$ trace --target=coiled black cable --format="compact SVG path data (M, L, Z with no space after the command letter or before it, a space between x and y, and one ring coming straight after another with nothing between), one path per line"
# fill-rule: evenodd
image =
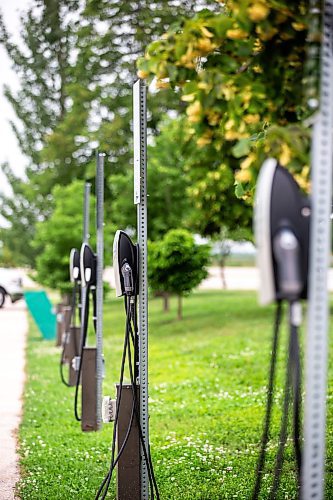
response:
M273 475L273 483L268 497L272 500L276 498L282 472L283 466L285 445L288 437L288 424L290 403L292 403L293 409L293 439L297 469L298 484L300 489L301 467L301 442L300 431L301 409L301 371L300 350L298 328L294 323L290 313L290 325L288 347L288 353L282 414L279 436L279 445ZM262 476L265 463L266 448L269 437L269 431L272 409L278 340L281 321L282 307L281 301L277 305L272 348L272 355L267 396L265 420L261 444L261 450L257 464L256 475L256 481L252 495L252 500L256 500L259 496L261 487ZM291 311L294 304L290 304Z
M285 382L284 394L284 398L280 431L279 438L279 445L274 469L273 478L273 484L269 496L270 500L274 500L276 497L282 472L284 456L284 451L288 433L288 419L289 415L290 395L291 387L290 383L291 375L291 358L290 354L291 344L292 340L290 335L289 342L289 352L287 364L287 370Z
M284 403L281 428L280 437L280 442L274 470L274 475L273 484L269 498L273 500L276 498L283 467L284 454L285 444L287 439L288 429L288 421L290 400L292 395L293 415L293 442L296 460L298 485L297 498L299 494L301 483L301 460L302 454L301 450L300 425L301 391L301 381L300 352L298 328L290 321L289 344L286 382L285 384Z
M115 467L115 463L120 459L120 453L115 461L115 457L116 439L117 426L119 418L119 413L122 394L122 390L126 358L128 338L129 338L129 318L127 314L126 316L125 337L124 342L121 365L120 373L119 386L119 392L117 400L115 420L114 423L112 440L111 453L111 462L110 467L104 479L101 484L97 493L94 500L99 500L101 493L102 495L101 499L105 499L107 493L109 488L112 477L112 474ZM126 435L130 433L130 431L127 431Z
M113 471L121 456L124 450L129 437L133 422L134 412L134 398L133 402L130 421L126 434L125 438L119 451L116 459L114 459L115 451L116 437L116 433L119 416L119 412L122 392L122 388L124 371L127 348L129 344L129 337L131 333L132 341L134 344L134 339L132 333L130 325L130 315L128 314L129 308L127 302L130 298L125 296L126 324L125 333L125 338L122 361L121 367L120 384L115 418L112 443L111 462L110 468L101 485L99 489L95 498L98 499L104 488L104 492L102 498L103 499L105 498L108 491L112 476Z
M273 400L276 365L278 346L279 334L282 316L282 302L278 301L276 309L272 347L270 368L269 375L269 381L267 391L266 407L263 432L261 442L261 447L256 470L256 480L252 495L253 500L257 499L260 493L262 477L265 465L266 451L266 447L268 442Z
M61 355L59 368L60 372L60 377L62 382L65 386L70 387L70 385L66 380L63 371L65 352L66 347L70 335L70 331L68 327L68 329L65 333L65 337L63 342ZM70 304L71 308L71 315L69 323L69 326L72 324L75 328L76 320L76 310L77 288L77 283L75 280L74 283L72 295L72 299ZM76 337L74 334L74 340L76 343Z
M295 454L297 466L297 470L299 485L301 484L301 471L302 461L301 438L301 409L302 397L301 390L302 392L301 381L301 368L300 349L298 328L291 324L291 334L293 338L293 384L292 389L293 387L293 437Z
M146 448L141 426L137 395L137 389L136 378L138 375L138 336L136 312L137 298L126 296L124 301L126 316L125 338L122 358L118 397L113 432L110 468L103 481L96 495L95 500L100 498L105 499L111 482L113 472L126 446L132 427L135 416L139 432L139 437L147 466L149 482L152 500L155 500L156 493L156 500L160 500L159 493L155 477L150 453L150 449ZM121 398L126 356L128 357L129 372L130 376L133 397L133 401L130 420L126 434L120 449L115 460L115 453L117 426L119 418L119 414ZM134 371L133 368L131 345L132 340L133 349Z
M151 457L150 448L147 450L145 443L140 420L139 407L137 399L136 384L134 376L133 367L131 361L131 357L130 344L128 344L129 354L129 370L130 374L133 397L135 413L136 418L139 431L140 440L144 455L147 466L149 480L152 500L154 500L154 490L156 495L156 500L160 500L159 492L155 476Z
M75 388L74 407L74 413L76 421L81 421L78 411L78 399L80 382L82 370L83 354L86 343L87 335L88 331L89 313L90 304L89 297L89 293L91 292L93 300L93 321L95 332L96 330L96 291L94 287L87 286L87 291L86 296L84 313L82 327L81 339L80 352L80 358Z
M78 286L78 293L77 291L78 302L77 309L75 303L75 310L73 311L72 318L72 326L74 331L75 331L76 327L76 316L78 311L79 323L80 325L81 321L81 313L82 309L81 298L81 288L82 287ZM77 353L78 351L77 339L77 335L74 333L74 352Z

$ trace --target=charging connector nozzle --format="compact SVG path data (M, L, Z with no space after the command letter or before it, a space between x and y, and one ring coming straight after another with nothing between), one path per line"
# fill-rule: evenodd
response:
M122 266L121 270L124 281L124 288L125 294L130 296L134 293L134 289L133 276L132 269L128 263L127 262Z

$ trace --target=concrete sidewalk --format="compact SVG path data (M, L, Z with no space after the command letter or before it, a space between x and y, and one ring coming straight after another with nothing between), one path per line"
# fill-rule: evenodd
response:
M226 285L228 290L258 290L259 284L259 277L257 269L254 267L225 267L225 275ZM208 270L209 273L207 279L203 280L198 289L207 290L222 290L222 285L221 268L211 266Z
M0 337L1 341L0 356L0 500L11 500L15 498L14 491L16 482L19 478L18 457L16 451L17 442L16 438L21 416L22 404L22 394L25 375L24 369L25 365L25 352L26 336L28 328L26 308L23 299L12 306L8 299L3 309L0 309Z

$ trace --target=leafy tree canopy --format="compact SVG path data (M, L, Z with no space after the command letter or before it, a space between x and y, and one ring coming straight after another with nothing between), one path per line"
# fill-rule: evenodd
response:
M202 153L192 160L193 180L193 196L199 200L207 219L222 228L226 201L221 192L227 193L236 183L236 195L251 202L255 178L264 158L271 155L278 158L281 164L291 169L305 188L309 170L309 132L301 122L309 113L302 82L307 81L307 98L316 96L316 54L318 38L316 19L309 19L307 1L289 2L282 0L234 0L221 4L219 13L203 10L192 18L175 23L160 39L150 44L145 55L138 63L140 78L155 77L158 87L172 87L180 96L185 106L189 131ZM237 218L237 214L231 214L231 219Z
M148 274L149 284L153 291L158 292L163 292L180 296L189 294L207 275L206 265L208 265L210 249L208 245L199 245L195 243L194 238L187 230L181 229L169 230L161 240L149 243L148 250L149 261Z
M39 253L36 262L36 280L43 285L51 288L58 289L63 293L68 293L71 286L69 282L69 260L70 250L74 247L80 249L82 241L83 215L82 207L83 203L84 181L76 181L65 187L56 186L52 193L54 197L54 211L48 220L37 223L35 239L33 245L38 249L43 251ZM90 227L92 227L94 215L94 205L90 210L91 220ZM91 244L93 248L95 244L94 237L92 237Z
M148 196L149 238L154 241L164 235L168 230L183 227L192 227L193 209L189 195L190 181L186 169L186 160L193 150L193 144L188 139L184 119L171 119L165 115L159 126L160 133L154 137L148 147ZM110 176L110 189L112 188L114 194L113 209L113 216L119 226L129 226L136 228L136 211L133 205L133 168L122 174Z
M0 14L0 42L7 51L20 81L20 87L18 93L7 87L5 93L13 108L17 119L12 125L22 151L27 159L26 180L19 182L8 167L7 177L16 199L15 208L8 197L2 196L0 211L11 227L18 227L18 232L33 236L36 221L48 218L53 208L52 190L55 184L66 185L79 178L94 179L95 171L94 151L97 147L107 153L106 166L106 176L127 174L132 168L132 133L131 129L132 107L132 84L136 78L136 60L144 51L146 46L165 31L180 17L189 16L199 8L208 6L213 12L217 4L212 0L189 0L185 2L170 0L158 0L152 4L149 0L120 2L115 0L99 1L33 0L31 7L21 15L21 30L22 44L15 44ZM179 108L179 97L170 91L157 100L153 98L149 104L149 126L152 133L156 132L158 122L168 108ZM109 214L113 213L112 206L115 195L112 183L107 183L106 197ZM28 244L22 248L22 258L33 266L35 256ZM17 250L12 237L10 248L19 260Z

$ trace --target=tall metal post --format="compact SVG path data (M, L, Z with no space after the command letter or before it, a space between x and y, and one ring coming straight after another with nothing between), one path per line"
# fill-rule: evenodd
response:
M327 375L328 331L328 285L327 281L331 241L331 224L330 217L332 201L333 115L333 0L326 0L324 4L323 27L321 50L321 64L320 107L314 123L312 146L312 207L310 255L309 290L308 326L306 348L306 364L305 368L306 386L304 426L304 444L301 495L302 500L322 500L324 493L324 473L325 451Z
M97 153L96 162L96 217L97 239L97 273L96 296L96 383L96 414L97 428L100 429L102 425L102 401L103 365L103 289L104 233L104 162L105 154L101 153Z
M87 182L85 184L84 192L83 215L83 243L87 243L89 239L89 226L90 204L90 200L91 184ZM84 322L84 314L86 298L86 287L81 286L81 329ZM82 331L81 333L81 343L82 341Z
M149 426L148 403L148 296L147 273L147 160L146 156L147 146L147 135L146 131L147 127L146 110L146 88L145 84L142 80L138 80L133 87L133 124L134 146L134 202L137 206L137 235L139 247L139 319L138 323L139 339L139 375L140 397L140 422L146 450L149 451ZM141 445L141 500L148 500L149 495L148 470L142 447Z

